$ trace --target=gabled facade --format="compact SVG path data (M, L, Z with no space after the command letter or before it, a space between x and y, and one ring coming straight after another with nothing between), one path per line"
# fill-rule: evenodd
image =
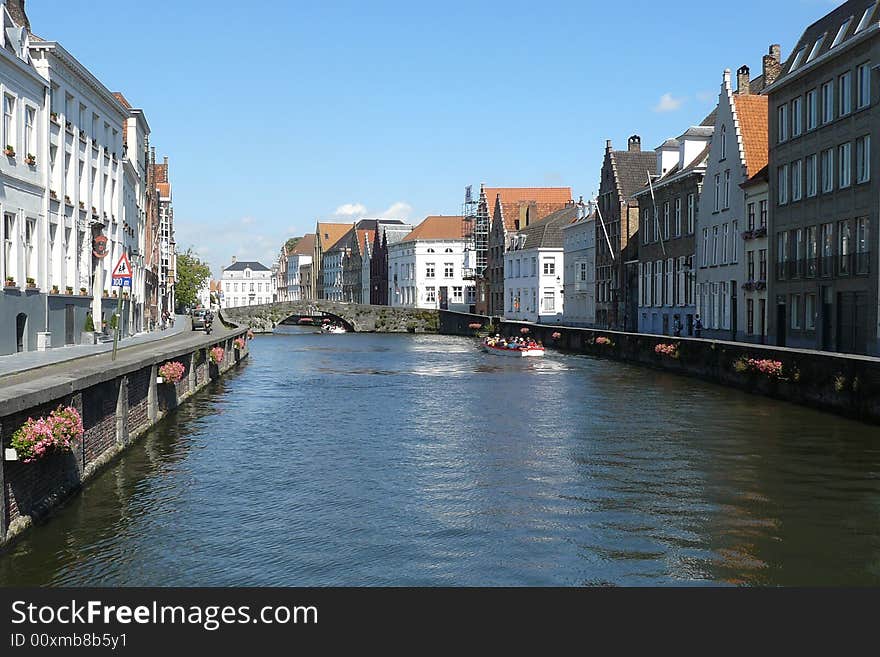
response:
M875 131L880 115L876 67L880 61L880 17L876 0L849 0L808 27L782 67L780 77L765 90L769 97L769 243L771 274L768 298L768 341L773 344L880 356L880 317L878 313L878 250L880 187L876 183L878 160Z
M508 319L538 322L560 322L564 311L563 280L564 269L563 228L578 219L579 206L572 202L568 206L522 228L510 238L505 254L504 276L505 302L504 317Z
M479 200L478 217L485 209L492 208L488 243L487 264L476 303L476 312L497 316L503 315L505 306L504 277L505 252L514 233L530 223L535 222L564 207L572 201L571 187L497 188L482 187Z
M594 203L584 204L579 202L579 215L575 222L562 227L564 272L563 279L564 304L563 309L563 324L571 326L593 326L595 322L595 263L596 215Z
M739 341L755 338L746 331L746 306L743 286L748 287L746 245L750 252L755 250L756 244L750 244L749 219L741 186L767 164L767 97L753 92L761 88L761 78L753 84L748 66L742 66L737 72L736 90L732 87L730 70L724 70L714 124L714 132L708 157L698 216L696 242L696 282L697 310L703 325L702 337Z
M315 234L311 233L302 237L287 254L287 295L289 301L299 301L311 298L310 280L304 280L304 265L311 265L314 251Z
M601 174L597 203L596 250L596 325L603 328L627 330L637 330L637 277L638 245L635 239L639 224L638 203L631 198L644 185L648 175L655 167L655 154L641 151L641 138L636 134L629 138L627 151L613 151L611 140L607 141Z
M316 226L311 278L311 299L325 299L324 284L324 254L331 249L342 236L351 229L351 224L344 224L324 222L318 222ZM340 295L341 293L341 281L340 283Z
M233 256L233 262L222 271L221 283L222 293L222 308L227 308L271 303L274 286L274 273L271 269L256 261L238 261Z

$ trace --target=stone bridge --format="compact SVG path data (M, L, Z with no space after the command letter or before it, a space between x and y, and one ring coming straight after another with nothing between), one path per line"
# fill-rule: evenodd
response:
M347 329L357 332L376 332L399 333L407 332L432 333L437 332L439 327L439 314L437 310L415 309L320 300L294 301L229 308L219 311L224 321L252 328L256 332L271 332L279 324L290 318L326 316L343 323Z

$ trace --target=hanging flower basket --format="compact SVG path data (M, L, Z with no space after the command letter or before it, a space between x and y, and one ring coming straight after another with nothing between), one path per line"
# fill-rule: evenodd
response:
M157 383L177 383L182 379L185 372L185 366L180 361L172 361L166 363L159 368L158 371Z
M531 330L527 327L523 327L520 329L520 333L523 335L525 335L529 333L530 331Z
M43 458L55 452L70 451L76 443L82 439L84 431L81 416L74 407L59 407L46 418L42 417L38 419L29 418L12 436L11 445L16 454L16 460L20 460L24 463L31 463Z
M240 337L235 339L233 343L235 348L236 349L240 351L244 349L246 344L245 339L244 339Z
M559 333L558 331L551 334L552 339L557 340L557 341L561 339L562 336L560 332Z
M678 345L661 343L654 346L654 350L656 354L674 359L679 359L679 354Z
M254 339L255 335L253 331L250 329L248 329L247 334L247 339L250 340Z
M223 361L225 354L225 350L221 347L217 346L210 350L209 355L211 362L215 364L219 364Z
M611 339L604 336L600 336L595 339L595 345L608 346L613 346Z

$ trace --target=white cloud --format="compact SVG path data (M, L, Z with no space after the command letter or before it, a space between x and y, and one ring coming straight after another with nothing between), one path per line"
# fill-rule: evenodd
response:
M334 214L337 216L352 217L360 217L366 215L367 209L362 203L347 203L337 207L337 208Z
M394 203L384 211L378 215L379 218L396 219L404 220L409 218L409 216L412 211L412 206L405 202L399 201Z
M684 102L684 98L674 98L671 93L666 93L661 96L658 104L653 108L655 112L669 112L674 111L680 108Z
M255 222L255 218L250 216L246 216L241 219L241 223L245 225L249 225L254 223Z
M696 99L703 103L712 101L717 99L717 93L713 92L704 91L696 93Z

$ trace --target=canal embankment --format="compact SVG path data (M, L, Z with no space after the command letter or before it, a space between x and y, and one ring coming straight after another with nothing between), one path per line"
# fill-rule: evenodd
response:
M0 443L3 449L0 466L0 546L8 545L10 541L73 494L167 414L196 392L237 365L248 356L247 328L218 329L212 334L189 332L180 336L121 350L114 361L108 353L63 362L2 377L0 381ZM13 437L30 419L49 418L57 408L73 408L82 420L82 433L69 449L50 449L45 456L25 463L11 446ZM160 368L169 363L175 363L173 377L161 377Z
M549 347L567 352L620 361L692 377L698 380L720 384L790 402L809 406L867 422L880 423L880 359L874 357L688 337L675 337L505 320L485 316L440 310L440 334L475 336L489 328L503 335L529 335Z

